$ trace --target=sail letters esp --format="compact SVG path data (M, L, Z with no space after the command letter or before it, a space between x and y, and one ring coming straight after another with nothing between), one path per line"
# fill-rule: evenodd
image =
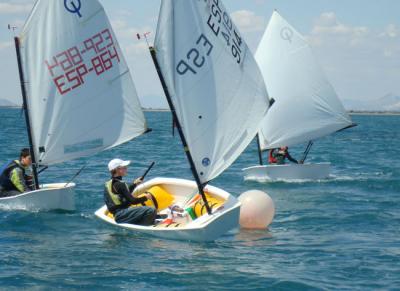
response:
M211 36L213 35L225 45L225 42L235 61L240 65L243 59L244 44L240 35L222 4L220 0L204 0L205 5L209 6L209 14L206 20L207 27L211 30ZM207 35L210 33L202 33L198 39L197 39L195 47L191 48L183 59L178 62L176 70L179 75L184 75L189 72L196 75L199 69L202 68L205 63L206 59L212 52L215 46ZM205 47L206 53L201 53Z
M198 48L198 47L202 46L206 49L208 46L208 50L206 54L208 56L210 55L213 49L213 45L211 43L204 34L203 35L202 33L196 42L196 47L189 50L189 51L186 56L186 60L181 60L178 64L176 68L178 74L180 75L184 75L189 71L193 73L193 74L197 74L196 68L197 69L201 68L204 64L205 62L205 58L203 54L202 56Z

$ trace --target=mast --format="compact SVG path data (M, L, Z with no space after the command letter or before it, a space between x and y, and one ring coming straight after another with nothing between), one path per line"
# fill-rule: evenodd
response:
M183 147L190 165L191 170L194 177L200 193L204 202L207 211L210 216L211 214L211 210L206 197L204 190L206 184L202 184L194 163L193 159L191 154L185 137L179 120L176 113L175 108L173 103L167 86L164 78L161 71L156 55L156 51L154 47L150 47L149 50L160 80L166 97L168 103L172 113L175 124L178 130L179 135L181 139Z
M18 37L14 37L16 51L19 73L20 83L23 100L23 108L24 110L27 129L30 150L30 154L32 159L32 163L33 177L35 186L35 190L39 189L39 182L38 177L36 160L35 153L33 146L33 140L32 135L30 118L28 110L27 101L27 97L24 77L22 65L22 61L20 51L20 41Z
M260 136L258 132L256 136L257 142L258 151L259 161L260 165L263 166L263 155L262 157L263 151L261 147L260 138ZM275 100L275 99L271 97L269 101L269 109L273 106L276 101Z
M258 154L259 158L259 162L261 166L263 166L263 162L262 151L260 141L259 134L256 135L257 142Z

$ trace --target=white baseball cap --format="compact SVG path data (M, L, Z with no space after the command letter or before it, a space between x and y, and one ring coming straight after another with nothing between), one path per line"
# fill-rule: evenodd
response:
M126 161L119 159L112 159L108 164L108 168L110 172L120 167L125 167L129 165L130 165L131 161Z

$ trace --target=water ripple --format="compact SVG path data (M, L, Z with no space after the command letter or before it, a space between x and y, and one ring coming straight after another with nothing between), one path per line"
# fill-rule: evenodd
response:
M94 289L223 290L394 290L400 286L400 170L398 142L400 135L394 128L400 128L400 117L357 116L353 119L360 126L317 141L309 159L313 162L331 162L334 170L330 179L318 181L275 182L271 183L243 182L241 169L257 163L257 152L254 142L231 168L212 183L237 195L252 188L268 192L276 203L276 218L268 231L233 230L215 242L203 244L162 240L139 235L107 225L95 218L93 212L102 205L103 183L108 177L106 166L111 157L120 157L133 160L130 177L139 176L151 161L158 162L148 178L159 176L192 178L178 138L171 138L171 119L169 113L147 113L147 119L155 131L120 147L91 157L58 165L46 171L41 177L44 182L67 181L86 163L87 167L77 179L77 210L73 212L31 212L0 209L0 285L2 289ZM0 135L2 143L0 154L0 163L14 158L19 148L27 144L23 123L19 111L1 109L0 114L1 122ZM300 156L304 148L296 147L291 149L294 156Z

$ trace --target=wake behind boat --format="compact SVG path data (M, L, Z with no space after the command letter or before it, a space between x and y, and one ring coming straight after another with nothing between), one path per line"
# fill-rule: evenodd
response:
M345 129L354 126L349 116L345 110L335 91L325 76L314 56L311 48L302 35L293 28L276 10L272 16L269 24L257 50L256 59L260 67L270 95L274 98L275 102L268 112L257 136L260 165L243 169L245 180L271 180L304 179L311 180L328 178L330 171L330 163L316 164L310 164L304 163L311 149L314 140ZM263 152L280 147L298 145L309 142L303 157L298 164L272 165L263 165Z
M304 164L287 164L281 165L255 166L243 169L244 175L244 180L249 180L263 182L274 180L275 181L300 180L318 180L325 179L330 176L330 171L331 163L316 163L310 164L306 163Z
M7 210L19 210L40 211L53 210L57 209L71 211L75 210L75 204L74 193L75 183L60 183L56 184L46 184L40 185L39 189L17 195L18 196L0 198L0 209Z

